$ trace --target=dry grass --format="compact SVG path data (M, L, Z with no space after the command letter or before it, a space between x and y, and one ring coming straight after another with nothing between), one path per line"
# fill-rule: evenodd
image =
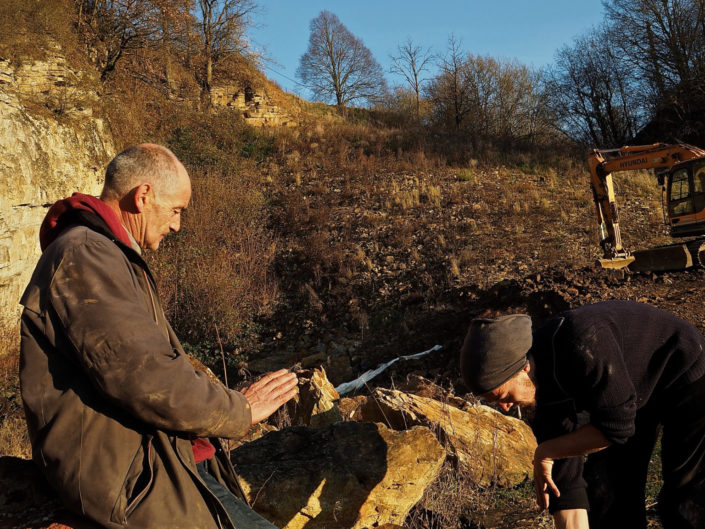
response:
M9 58L14 61L20 61L26 59L42 59L53 51L59 46L63 54L75 59L83 53L79 51L79 40L74 28L74 6L70 0L3 0L0 4L0 51L4 58Z
M8 325L0 327L0 456L13 456L27 458L31 457L31 451L21 402L19 380L19 337L16 326Z
M548 513L540 513L533 507L533 484L527 482L512 489L496 487L479 487L470 480L450 462L446 462L443 467L439 476L424 492L422 499L411 511L407 517L404 527L408 529L465 529L471 527L501 527L512 528L523 527L528 528L553 527Z

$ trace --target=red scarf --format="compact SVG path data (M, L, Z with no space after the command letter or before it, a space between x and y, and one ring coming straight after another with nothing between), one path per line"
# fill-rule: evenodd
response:
M44 219L40 228L40 245L42 252L55 240L68 225L65 214L75 210L82 210L94 213L103 220L114 235L127 246L131 246L131 241L116 212L101 200L93 196L79 193L74 193L71 197L58 201L52 205Z

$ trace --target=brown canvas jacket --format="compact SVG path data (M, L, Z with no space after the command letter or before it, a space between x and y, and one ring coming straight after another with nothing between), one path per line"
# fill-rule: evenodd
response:
M21 300L24 307L21 324L21 389L35 461L68 507L108 528L160 529L231 527L222 507L198 477L189 440L191 436L241 438L250 427L251 413L245 395L210 382L205 374L194 370L164 316L151 275L136 251L86 226L73 226L62 233L45 251ZM221 460L227 473L230 463Z

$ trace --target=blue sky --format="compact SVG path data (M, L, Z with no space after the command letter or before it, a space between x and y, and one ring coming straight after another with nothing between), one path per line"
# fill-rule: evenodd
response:
M255 21L257 26L250 31L250 40L256 49L264 50L271 60L265 63L265 74L286 90L308 97L307 91L295 83L298 63L308 44L310 21L324 9L334 12L349 30L363 41L386 71L390 65L389 55L395 53L397 45L410 37L417 44L427 47L440 54L444 51L451 34L462 41L462 49L474 54L487 55L500 59L516 59L522 63L537 68L552 63L556 50L603 21L604 11L600 0L438 0L434 1L406 0L260 0L260 10ZM400 78L387 74L390 85L403 83Z

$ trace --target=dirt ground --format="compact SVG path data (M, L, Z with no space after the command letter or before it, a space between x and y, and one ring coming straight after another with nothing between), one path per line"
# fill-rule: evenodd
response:
M648 303L670 311L705 331L705 319L700 306L705 273L700 269L670 273L633 273L600 269L595 263L600 254L594 210L587 172L582 166L527 171L503 167L465 169L437 168L413 173L387 172L376 166L349 172L326 167L290 177L283 170L267 190L271 198L271 225L282 241L275 266L281 290L279 310L261 321L262 349L251 354L249 367L256 371L301 361L326 359L330 378L336 383L394 356L420 352L441 343L446 357L437 356L429 374L455 379L452 364L469 321L482 312L527 311L537 323L563 310L607 299L628 299ZM634 173L617 182L624 245L635 250L671 242L663 226L658 188L648 173Z
M697 269L667 273L635 273L603 270L594 264L600 255L587 174L582 167L526 172L515 168L497 167L471 170L435 169L412 174L400 173L318 171L272 184L273 226L284 242L276 265L284 301L277 313L263 322L263 348L251 357L248 367L255 371L289 366L297 362L323 362L333 383L339 383L396 356L417 353L441 344L442 350L416 361L398 362L371 384L391 386L411 373L427 377L462 395L467 391L459 377L457 355L468 324L473 317L513 312L530 313L536 325L561 311L608 299L625 299L648 303L671 312L705 330L702 302L705 270ZM649 175L635 174L618 183L625 247L640 249L671 242L663 226L656 186ZM534 511L533 498L520 497L459 520L457 527L549 527L550 520ZM652 488L657 490L660 478L656 460L651 473ZM653 497L649 499L650 527L657 527ZM433 521L412 527L434 527Z

